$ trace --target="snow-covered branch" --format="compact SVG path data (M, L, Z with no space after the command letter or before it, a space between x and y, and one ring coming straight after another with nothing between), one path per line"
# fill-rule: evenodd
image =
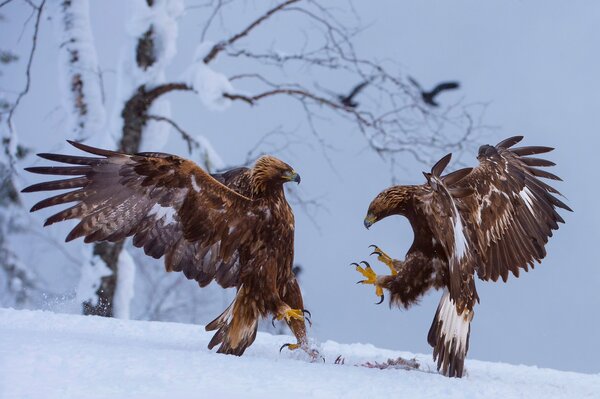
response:
M97 145L112 146L111 141L99 139L98 135L105 131L105 108L103 103L100 72L91 27L88 0L62 0L54 4L53 16L56 34L59 44L59 70L62 80L61 85L64 91L63 100L69 116L72 135L76 140L81 141L92 138Z

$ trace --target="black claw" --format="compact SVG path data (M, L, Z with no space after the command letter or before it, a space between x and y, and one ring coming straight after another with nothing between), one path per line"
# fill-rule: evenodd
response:
M279 352L281 353L281 352L285 347L289 347L291 344L289 343L285 343L287 344L283 344L280 348Z
M357 281L356 284L360 284L364 282L366 280L359 280L361 281Z
M302 309L303 314L308 314L309 317L312 317L311 312L306 309Z
M275 322L274 324L276 317L273 317L272 320L272 325L275 329Z
M375 303L377 305L381 304L382 302L383 304L384 299L384 295L381 295L380 297L380 301Z
M371 268L370 264L369 263L365 261L361 261L360 263L364 263L367 268Z
M378 248L378 246L374 244L372 244L368 246L370 247L368 248Z
M375 254L379 256L380 256L384 255L380 252L378 251L373 251L369 256L375 255Z
M354 262L353 262L349 265L353 266L360 267L358 263Z

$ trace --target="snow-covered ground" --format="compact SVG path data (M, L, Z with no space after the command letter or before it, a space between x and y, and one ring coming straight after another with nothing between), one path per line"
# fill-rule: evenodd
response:
M241 358L213 353L205 349L211 335L200 326L160 322L131 321L50 313L38 311L18 311L0 308L0 398L208 398L460 398L600 398L600 374L590 375L472 360L467 361L468 377L461 379L449 379L437 374L429 355L415 355L423 371L392 369L383 370L356 366L367 361L383 362L390 358L413 358L413 354L380 349L368 344L344 345L329 341L318 345L326 362L309 363L300 353L278 352L280 345L289 341L289 337L259 333L256 342ZM345 358L345 365L332 364L339 354Z

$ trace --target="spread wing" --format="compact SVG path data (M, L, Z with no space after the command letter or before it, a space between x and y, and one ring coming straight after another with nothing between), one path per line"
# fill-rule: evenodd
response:
M214 279L224 287L236 286L240 269L238 246L257 239L256 235L264 216L257 203L229 188L190 161L172 155L160 153L143 153L131 155L94 148L78 143L70 142L74 147L99 157L87 157L53 154L39 154L41 158L64 163L70 166L35 167L26 169L33 173L76 176L67 179L40 183L27 187L24 192L73 189L64 193L42 200L32 207L33 211L56 205L71 203L75 204L49 217L44 225L71 219L81 220L66 237L67 242L82 236L86 242L108 241L116 242L132 235L134 246L143 247L146 254L156 258L164 257L167 271L182 271L187 278L197 280L202 287Z
M436 243L440 245L448 262L448 268L447 277L450 297L453 301L459 314L465 309L471 310L478 299L473 279L476 257L464 228L463 219L456 205L456 198L472 195L472 191L468 188L456 187L456 182L461 180L471 172L470 168L462 169L444 176L440 176L450 160L452 154L448 154L434 165L430 173L426 174L427 184L423 186L423 193L418 196L417 206L424 217Z
M432 97L436 96L443 91L450 90L458 89L461 85L457 82L445 82L438 84L431 92Z
M480 163L472 173L458 183L475 191L475 195L457 200L467 223L469 234L477 243L482 260L478 267L478 274L481 279L497 281L500 276L506 282L510 270L518 278L520 268L527 269L534 266L534 261L540 262L546 255L545 245L552 234L564 221L556 209L572 210L555 196L561 194L539 178L561 180L558 176L538 168L551 166L555 164L547 160L528 156L549 152L553 148L545 147L529 147L511 148L524 137L520 136L507 139L494 146L481 146L478 157Z
M363 90L370 82L371 81L367 80L356 85L347 96L346 98L348 99L352 99L353 98Z

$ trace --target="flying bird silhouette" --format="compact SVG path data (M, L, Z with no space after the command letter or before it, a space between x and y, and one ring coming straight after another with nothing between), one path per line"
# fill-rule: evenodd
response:
M425 91L422 87L416 80L411 77L408 77L408 80L420 91L423 101L430 106L435 107L440 105L435 101L435 97L441 93L442 91L458 89L460 86L459 82L454 81L446 82L439 83L433 90L429 91Z
M338 99L341 104L347 107L351 108L355 108L360 104L353 100L355 96L359 94L370 82L370 80L365 80L354 87L349 94L345 95L338 95Z

